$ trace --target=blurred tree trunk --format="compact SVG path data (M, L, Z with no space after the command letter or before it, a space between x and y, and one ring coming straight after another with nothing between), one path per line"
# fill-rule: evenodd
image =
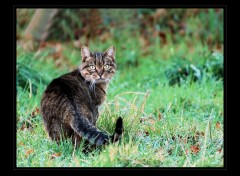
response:
M37 9L34 14L31 20L26 29L24 38L40 42L45 40L47 37L49 33L48 31L52 24L53 18L57 13L58 11L58 9Z

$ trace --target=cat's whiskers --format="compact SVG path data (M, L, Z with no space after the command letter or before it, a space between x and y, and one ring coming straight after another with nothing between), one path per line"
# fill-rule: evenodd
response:
M107 83L112 84L110 80L111 79L106 79L105 82Z

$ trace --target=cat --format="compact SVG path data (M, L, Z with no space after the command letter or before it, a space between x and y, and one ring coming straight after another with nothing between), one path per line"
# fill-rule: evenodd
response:
M72 138L72 143L78 146L83 138L92 145L97 147L100 146L104 146L112 142L116 142L122 137L123 129L123 121L121 117L118 118L116 124L114 135L109 135L106 133L99 130L95 125L99 115L98 108L105 101L107 87L116 70L115 53L115 47L111 46L104 52L91 52L88 47L82 45L81 51L82 61L79 67L75 70L69 73L63 75L53 80L47 87L43 94L41 101L41 114L45 129L52 140L59 143L62 138Z

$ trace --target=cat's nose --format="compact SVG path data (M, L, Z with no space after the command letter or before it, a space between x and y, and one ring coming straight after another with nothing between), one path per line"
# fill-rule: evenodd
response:
M97 69L97 72L101 79L102 73L103 75L103 70L101 69Z

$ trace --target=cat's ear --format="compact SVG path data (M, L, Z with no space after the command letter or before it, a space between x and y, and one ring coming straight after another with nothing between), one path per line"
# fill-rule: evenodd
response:
M110 46L104 53L106 54L104 55L111 57L113 60L114 62L115 58L115 46Z
M91 56L91 53L88 47L84 46L81 47L81 54L83 63L86 59L86 58Z

